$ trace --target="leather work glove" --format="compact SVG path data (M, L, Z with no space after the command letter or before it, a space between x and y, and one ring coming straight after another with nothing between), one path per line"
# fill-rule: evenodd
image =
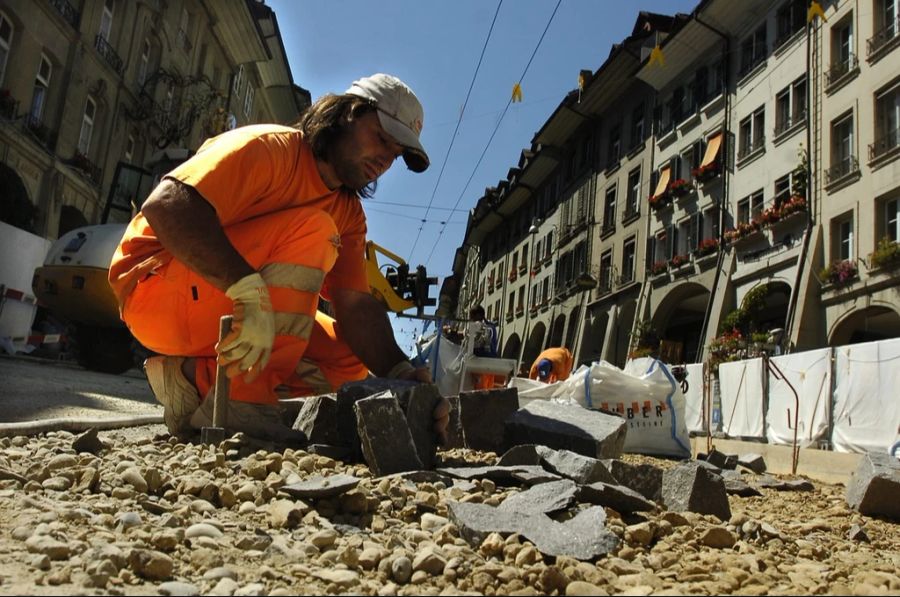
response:
M252 382L266 366L270 357L275 337L274 314L266 284L259 273L253 273L241 279L227 289L226 295L234 301L234 311L231 332L216 345L218 355L218 364L226 366L226 373L231 379L246 371L246 382Z

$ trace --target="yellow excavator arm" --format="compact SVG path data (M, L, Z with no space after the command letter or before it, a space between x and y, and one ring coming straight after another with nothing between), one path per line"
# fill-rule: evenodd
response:
M389 311L399 313L415 307L417 316L423 316L425 306L435 306L436 300L428 297L430 285L436 284L437 279L427 277L425 266L419 265L412 275L409 271L409 265L399 256L369 240L366 244L366 272L371 293L384 304ZM393 261L380 266L377 253Z

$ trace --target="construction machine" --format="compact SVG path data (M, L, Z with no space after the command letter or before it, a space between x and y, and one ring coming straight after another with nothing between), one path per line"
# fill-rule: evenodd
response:
M83 227L67 232L51 245L43 265L35 270L31 287L40 305L69 325L69 335L77 361L88 369L116 374L125 372L136 364L147 352L132 336L119 315L117 301L108 283L108 267L132 214L136 212L158 178L145 170L120 162L101 224ZM430 288L438 279L427 276L425 267L420 265L412 273L408 264L397 255L370 241L366 245L366 270L371 292L389 311L400 314L415 308L415 317L426 318L424 307L434 306L436 301L428 296ZM379 266L378 254L391 260ZM119 222L107 223L111 218Z

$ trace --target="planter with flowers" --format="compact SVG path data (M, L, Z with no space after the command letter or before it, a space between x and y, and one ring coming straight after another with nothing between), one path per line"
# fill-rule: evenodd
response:
M834 262L830 265L823 268L819 273L819 278L822 283L830 285L837 289L845 287L858 277L858 270L855 261L848 259Z
M720 168L718 160L709 164L691 169L692 177L701 184L704 184L716 178L720 173Z
M668 268L668 262L664 260L662 261L657 261L652 264L650 268L650 275L656 277L654 276L659 276L667 272Z
M749 222L738 223L736 228L726 230L724 234L726 242L730 245L737 245L747 241L755 239L761 236L761 226L758 220L753 220Z
M885 270L894 270L900 267L900 245L886 236L879 241L876 250L869 254L869 260L872 270L884 269Z
M689 194L692 189L691 184L684 179L678 178L669 183L668 189L670 194L676 198L679 198Z
M687 254L682 254L678 255L675 255L670 259L669 264L673 271L677 270L682 267L690 263L690 256Z

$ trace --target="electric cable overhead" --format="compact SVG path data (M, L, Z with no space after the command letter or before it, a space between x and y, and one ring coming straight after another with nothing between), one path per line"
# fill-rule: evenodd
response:
M509 108L513 101L513 97L510 97L489 139L462 191L454 204L453 209L455 210L461 201L490 146ZM538 41L530 58L517 82L521 84L537 52L541 45L562 1L558 1ZM446 225L439 231L428 257L425 260L426 267L430 264L430 260L437 246L446 227Z
M432 205L454 143L466 108L486 51L487 46L502 5L503 0L499 0L498 5L487 35L474 73L454 131L446 153L430 199L426 210L425 217L426 219ZM423 219L423 223L419 226L415 240L411 249L407 262L411 261L413 253L416 247L422 231L424 227L425 219Z

